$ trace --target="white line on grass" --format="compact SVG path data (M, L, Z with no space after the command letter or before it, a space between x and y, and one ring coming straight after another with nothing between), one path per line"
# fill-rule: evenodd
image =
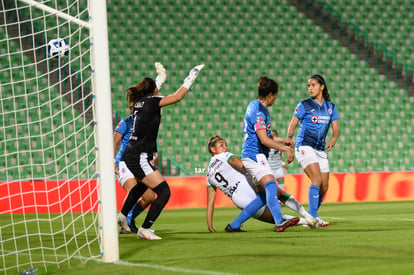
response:
M414 222L414 219L402 218L383 218L370 216L364 217L349 217L345 218L341 217L327 217L323 216L328 220L330 219L335 220L351 220L373 221L405 221Z
M179 268L175 267L171 267L159 265L140 263L133 263L120 260L116 262L113 264L117 264L127 266L145 267L146 268L168 271L182 273L186 273L212 275L233 275L238 273L228 273L222 272L210 271L194 269Z
M119 260L111 264L127 266L142 267L159 270L166 271L181 273L203 274L206 275L235 275L239 273L232 273L212 271L194 269L190 269L174 267L142 263L136 263ZM74 258L85 261L90 260L97 262L102 263L102 259L98 258L91 258L80 256L74 256ZM31 255L32 256L45 256L38 254L31 254L17 251L5 250L6 253L14 252L17 254L27 256ZM62 258L67 258L67 255L53 255Z

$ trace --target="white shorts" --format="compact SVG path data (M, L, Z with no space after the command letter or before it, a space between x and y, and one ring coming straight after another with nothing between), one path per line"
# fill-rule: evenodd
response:
M316 150L309 146L301 146L297 148L295 148L295 156L300 166L304 169L310 164L314 163L318 163L320 167L321 172L324 173L328 173L329 171L329 163L327 155L328 154L324 151L320 151Z
M275 170L272 170L272 173L276 180L278 178L283 178L285 173L283 167L281 167Z
M233 202L239 209L243 209L251 202L257 197L257 194L251 186L247 184L239 184L239 185L236 192L232 194L232 198L231 198ZM258 218L263 215L266 209L266 205L265 205L259 209L253 217Z
M261 184L259 183L261 179L262 178L267 175L272 175L272 172L270 166L266 157L264 154L257 154L256 156L257 162L249 158L246 158L242 159L243 165L250 175L257 179L257 184Z
M133 174L128 168L125 162L126 161L120 161L119 164L119 184L123 185L128 179L135 178Z

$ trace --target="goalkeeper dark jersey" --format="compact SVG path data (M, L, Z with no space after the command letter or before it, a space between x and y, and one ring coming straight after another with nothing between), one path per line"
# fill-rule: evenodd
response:
M161 118L161 107L158 105L162 98L162 96L150 96L152 97L147 97L137 102L134 107L134 120L133 129L128 146L126 150L128 154L133 153L142 153L142 152L151 154L157 151L157 142L156 142L160 124Z

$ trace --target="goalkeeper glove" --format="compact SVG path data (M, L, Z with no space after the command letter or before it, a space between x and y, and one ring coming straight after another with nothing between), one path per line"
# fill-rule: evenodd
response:
M197 77L200 71L203 69L204 65L205 64L203 64L195 66L192 70L191 70L189 74L184 80L184 82L182 86L188 89L190 89L193 83Z
M158 74L156 78L156 86L159 91L166 80L167 76L167 72L163 65L159 62L155 62L155 66L157 74Z

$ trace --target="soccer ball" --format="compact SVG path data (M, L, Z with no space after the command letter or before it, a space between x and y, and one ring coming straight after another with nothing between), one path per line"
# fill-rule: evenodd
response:
M69 45L64 39L60 38L56 38L51 40L50 40L47 46L47 52L50 57L54 57L57 58L65 56L68 56L69 52Z

